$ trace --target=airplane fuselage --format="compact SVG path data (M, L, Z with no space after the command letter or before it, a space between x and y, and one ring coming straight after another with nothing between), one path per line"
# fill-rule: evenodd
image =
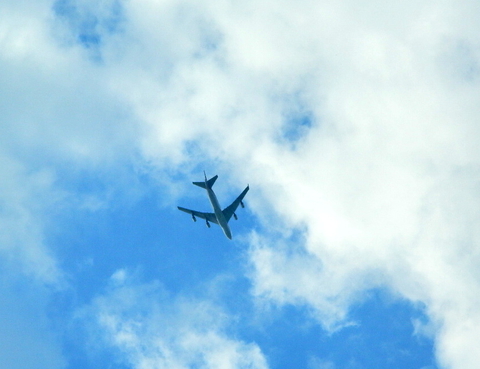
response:
M219 202L212 188L219 175L216 175L208 180L204 171L205 180L201 182L192 182L193 184L206 190L208 195L209 200L213 209L213 213L201 212L189 209L180 206L176 206L179 210L191 215L194 222L197 217L206 221L206 225L210 228L210 223L214 223L219 225L227 238L232 240L232 234L228 223L231 218L237 219L238 218L235 212L238 206L244 207L243 203L243 199L249 190L249 186L248 185L236 199L228 206L222 210Z
M214 192L211 188L208 187L207 181L205 181L207 191L210 202L219 225L222 229L227 238L232 239L232 235L229 227L221 208L217 198Z

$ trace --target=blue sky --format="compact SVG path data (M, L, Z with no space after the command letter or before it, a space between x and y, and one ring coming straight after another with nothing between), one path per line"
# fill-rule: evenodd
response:
M0 317L0 362L7 368L133 368L261 368L354 369L369 368L476 369L479 361L480 301L479 167L480 11L473 1L422 2L284 1L220 1L24 0L12 2L0 0ZM190 182L202 180L204 169L209 177L219 174L214 190L225 207L249 184L246 207L237 211L238 221L231 219L232 242L214 224L210 229L176 209L177 205L202 211L211 210L205 191Z

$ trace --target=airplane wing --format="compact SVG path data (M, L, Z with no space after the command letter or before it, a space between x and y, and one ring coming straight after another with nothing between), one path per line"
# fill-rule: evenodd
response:
M218 224L216 217L214 213L208 213L200 212L188 209L178 206L177 208L182 211L196 217L207 220L209 222L213 223Z
M228 222L234 213L238 206L242 201L249 189L248 185L244 190L231 205L227 207L222 211L224 215L227 222Z

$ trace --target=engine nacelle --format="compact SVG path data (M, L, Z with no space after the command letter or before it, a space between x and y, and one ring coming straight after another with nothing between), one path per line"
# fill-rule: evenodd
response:
M235 220L238 220L238 218L236 214L234 213L233 212L233 216Z
M242 200L240 203L240 204L243 209L245 206Z
M206 225L209 229L211 226L208 220L206 221Z
M192 214L192 219L195 223L196 222L196 218L195 215Z

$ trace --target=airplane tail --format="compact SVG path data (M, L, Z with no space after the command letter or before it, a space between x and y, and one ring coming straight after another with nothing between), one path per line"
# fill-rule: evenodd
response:
M215 175L215 176L208 180L207 182L208 188L212 188L212 187L217 179L218 177L218 175ZM202 188L206 189L205 182L196 182L192 182L193 184Z

